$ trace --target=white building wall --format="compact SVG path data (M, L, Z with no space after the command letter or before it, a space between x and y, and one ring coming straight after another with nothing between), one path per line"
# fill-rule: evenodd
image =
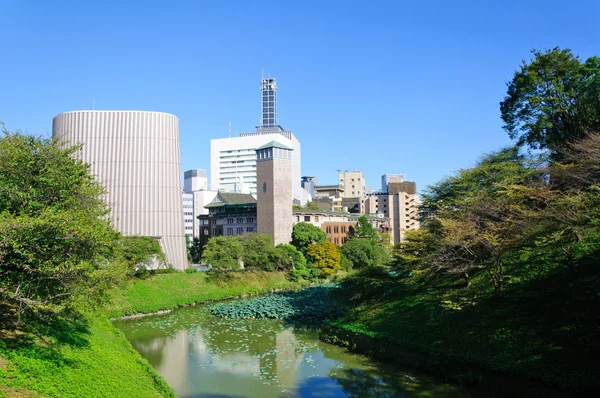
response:
M274 140L293 148L292 173L293 199L298 200L304 205L307 197L302 191L301 182L301 146L299 141L294 135L290 134L291 139L274 132L275 133L250 134L238 137L215 139L211 140L211 156L210 173L211 187L215 190L223 190L231 192L246 193L256 196L256 149Z
M127 236L138 235L157 237L168 261L177 269L184 269L187 265L183 220L181 177L179 147L179 121L177 117L168 113L136 111L76 111L58 114L53 121L53 137L71 145L82 144L78 157L91 165L92 172L107 191L105 199L111 209L110 214L115 229Z
M194 235L194 197L193 193L182 193L183 208L184 232L188 237L190 244L193 239Z

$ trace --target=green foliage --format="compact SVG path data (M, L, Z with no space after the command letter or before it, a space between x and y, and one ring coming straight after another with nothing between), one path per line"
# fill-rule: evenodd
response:
M237 270L241 267L239 262L242 258L244 250L244 246L238 237L229 237L217 236L210 239L205 247L201 257L203 262L215 268Z
M329 295L332 289L337 289L337 285L330 284L306 288L299 291L280 293L251 299L239 300L233 302L216 304L206 308L215 316L230 318L259 319L274 318L297 322L319 323L326 319L333 319L341 314L341 308Z
M13 390L20 391L14 396L78 397L82 396L91 397L176 397L174 391L154 369L131 346L123 334L111 324L104 314L95 315L87 314L75 326L72 321L67 322L55 320L43 325L29 325L15 334L4 331L3 337L0 341L0 357L3 365L0 369L0 392Z
M368 221L367 217L363 215L361 216L360 216L357 223L355 232L356 236L361 237L370 238L375 236L375 231L371 224Z
M294 225L292 233L292 240L291 244L297 248L301 252L305 255L307 254L307 250L309 245L314 244L323 244L326 240L327 234L319 228L311 224L303 222L301 222Z
M250 234L244 235L240 238L243 246L243 251L242 258L245 267L261 269L267 271L274 271L277 267L277 253L275 249L272 236L265 234L252 233Z
M519 146L527 145L533 148L548 149L557 154L570 143L586 137L589 132L600 131L600 59L596 57L589 58L584 64L570 50L557 48L551 50L541 51L533 51L534 58L528 63L524 61L520 68L509 83L507 95L500 105L504 126L512 139L516 139Z
M326 240L323 244L309 244L307 251L307 255L313 267L320 270L320 277L325 278L331 276L341 269L340 260L341 262L341 255L336 245Z
M119 239L118 251L117 252L121 259L128 264L132 272L139 268L149 268L155 261L164 266L166 259L166 257L162 250L158 241L152 237L140 236L124 236Z
M284 289L297 288L306 284L305 282L293 282L287 281L285 275L279 272L246 271L240 272L229 272L221 270L211 270L207 272L198 272L189 274L182 272L157 275L145 280L133 279L128 281L125 289L116 289L112 291L112 299L109 305L109 316L113 317L141 313L151 313L190 304L221 300L247 294L255 294L269 292L275 289Z
M108 211L100 196L104 191L91 175L89 166L73 158L79 147L64 149L55 141L5 132L4 137L0 138L0 238L0 298L16 305L18 315L27 309L40 315L75 309L79 306L97 303L104 297L105 290L124 268L111 266L111 261L118 235L112 228L106 216Z
M386 265L389 261L389 255L386 247L374 232L370 237L352 237L345 242L341 250L342 255L345 260L350 262L352 268L361 268ZM346 262L346 267L349 265Z
M203 246L199 238L195 237L192 241L188 248L188 251L191 257L191 261L194 263L198 263L200 260L202 256L203 250Z

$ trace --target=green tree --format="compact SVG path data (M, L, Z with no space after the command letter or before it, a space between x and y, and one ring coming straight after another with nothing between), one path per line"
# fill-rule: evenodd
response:
M389 260L389 254L387 248L376 234L372 236L367 238L356 237L352 237L346 241L342 247L341 252L344 258L352 263L351 268L360 268L386 265Z
M336 245L326 240L323 244L310 244L307 249L307 255L310 259L313 266L320 270L320 276L325 278L334 274L341 269L340 263L341 259L341 255Z
M376 232L372 226L368 221L367 217L363 215L361 216L360 216L357 223L355 232L356 236L369 238L374 237Z
M504 126L511 138L516 140L519 146L527 145L535 149L548 149L555 155L559 155L567 144L583 138L593 131L600 131L600 59L596 57L590 58L584 63L569 50L557 48L550 50L532 52L534 57L528 64L525 60L508 85L507 95L500 104L501 114Z
M436 228L430 223L426 224L420 229L406 231L404 235L404 241L399 242L395 248L393 254L395 262L399 267L408 271L421 268L427 265L428 259L437 254L440 248L440 237L437 232L438 228Z
M272 236L265 234L252 233L252 234L245 235L240 238L243 246L243 251L242 258L245 267L250 267L259 268L266 271L273 271L277 266L277 254L274 245Z
M190 254L192 258L192 262L197 263L199 262L202 255L203 249L203 247L200 239L196 237L192 240L191 244L188 249Z
M319 228L311 224L303 222L301 222L294 225L292 233L292 240L291 244L297 248L301 252L306 255L309 244L323 244L326 240L327 234Z
M218 269L229 269L236 270L240 269L240 261L243 255L244 247L239 238L233 237L216 236L210 239L205 247L201 258L204 263Z
M156 262L161 266L165 266L166 257L162 250L158 241L152 237L140 236L126 236L119 239L118 251L117 252L125 263L127 263L132 273L136 268L141 267L146 268Z
M107 217L108 210L101 197L104 191L91 174L89 166L73 157L80 147L62 148L56 141L4 131L4 136L0 138L0 293L2 300L11 304L19 317L26 309L38 314L58 313L67 310L76 310L81 303L99 303L106 297L105 292L115 280L123 279L125 270L112 261L118 236Z

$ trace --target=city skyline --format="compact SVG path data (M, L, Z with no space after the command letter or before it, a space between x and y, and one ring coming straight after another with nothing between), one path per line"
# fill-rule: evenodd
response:
M0 66L4 96L0 99L0 118L9 129L51 136L51 118L62 112L94 108L100 110L129 109L174 113L181 120L181 171L196 168L209 170L210 139L229 137L229 120L233 137L261 124L260 75L277 77L277 123L293 130L303 145L302 175L317 176L323 185L335 184L338 170L361 170L374 190L382 173L401 173L417 183L420 191L462 167L470 167L479 156L511 143L500 121L498 104L506 93L505 84L533 48L566 47L584 59L598 52L591 38L600 4L582 1L576 9L563 9L561 1L486 5L475 1L458 4L402 5L383 1L367 7L321 3L317 16L310 4L283 5L275 3L268 6L277 24L253 28L261 11L241 2L234 7L194 5L165 12L152 1L142 11L135 5L90 6L82 3L74 7L45 4L7 4L2 7L7 32L2 39L4 57L13 60ZM266 35L274 51L265 52L263 46ZM218 30L221 40L209 39Z

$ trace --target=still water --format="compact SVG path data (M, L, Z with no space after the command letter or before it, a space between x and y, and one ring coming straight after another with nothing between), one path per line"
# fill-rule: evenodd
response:
M124 332L133 346L159 372L181 397L446 397L467 397L467 393L462 389L442 383L431 378L379 363L369 358L320 341L317 332L296 328L275 320L234 320L217 318L207 313L202 305L178 309L168 314L116 321L116 325Z

